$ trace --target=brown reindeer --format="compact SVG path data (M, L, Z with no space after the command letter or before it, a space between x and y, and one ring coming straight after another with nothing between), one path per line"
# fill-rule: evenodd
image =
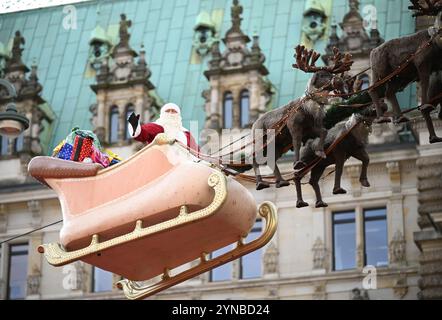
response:
M365 187L370 187L367 176L367 170L369 162L369 156L365 149L368 142L368 136L371 131L371 126L376 114L372 108L363 111L359 114L354 114L348 119L338 123L328 131L325 141L326 149L342 136L344 137L332 150L326 157L316 164L311 171L309 183L314 189L316 197L316 207L327 207L327 205L322 199L320 188L318 183L326 168L335 163L335 176L333 194L345 194L346 190L341 187L341 178L345 161L352 157L356 158L362 162L362 167L360 175L360 184ZM314 152L319 139L309 139L301 151L301 160L309 163L315 160L316 156ZM297 194L297 205L298 209L309 205L303 199L300 178L295 178L295 182ZM383 111L388 108L383 103Z
M275 138L275 152L273 172L277 180L276 187L279 188L290 184L282 178L278 167L275 162L287 151L286 147L292 145L294 153L294 169L297 170L304 167L306 163L299 161L301 144L310 138L319 137L315 150L315 154L321 157L325 157L324 148L324 142L327 132L323 125L323 119L325 114L324 105L329 102L326 94L340 86L344 83L339 75L349 70L353 62L349 54L342 54L335 48L331 66L321 67L314 66L320 55L312 50L306 50L304 46L296 46L296 63L293 67L308 73L314 73L307 85L306 92L306 97L296 99L284 106L270 111L261 116L252 126L252 133L256 139L258 130L262 130L259 134L265 133L266 130L273 129L288 115L283 128ZM253 166L257 180L255 189L259 190L270 187L267 182L263 181L259 169L259 165L255 156L253 159ZM259 150L260 145L255 145L255 150ZM264 143L268 137L264 136Z
M394 113L395 122L397 123L409 121L409 119L401 114L401 110L398 101L396 97L396 93L412 82L418 80L421 87L421 98L422 106L420 110L426 122L430 137L429 136L430 143L442 142L442 139L436 135L430 113L435 107L429 104L430 98L428 93L430 76L432 72L442 70L442 63L440 58L442 54L442 0L425 0L425 6L420 4L418 0L412 0L412 4L409 8L415 11L414 16L423 15L437 16L433 27L426 30L420 31L412 35L396 39L391 40L372 50L370 57L372 72L372 85L378 81L386 77L400 67L404 60L410 58L414 53L414 56L410 64L401 71L397 76L392 78L382 86L373 89L369 91L372 100L376 108L378 119L375 120L376 123L388 122L391 120L384 116L380 106L379 99L384 96L391 105Z

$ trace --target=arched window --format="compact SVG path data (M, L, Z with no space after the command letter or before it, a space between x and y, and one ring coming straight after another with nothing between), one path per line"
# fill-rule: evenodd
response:
M129 122L127 120L132 113L133 112L135 112L135 107L131 104L130 104L126 107L125 120L126 120L125 123L126 124L125 131L125 139L130 141L131 137L129 133L128 128Z
M0 136L0 155L6 155L8 154L8 150L9 138L8 138L5 136Z
M23 133L19 135L15 140L15 152L19 152L23 150L23 141L24 137Z
M249 100L250 102L249 95L249 91L244 89L241 93L240 98L240 115L241 127L245 127L249 125Z
M118 141L119 121L119 116L118 107L114 105L111 109L110 115L109 132L109 143L114 143Z
M233 98L232 93L228 92L224 94L223 107L223 127L227 129L229 129L233 127Z
M364 90L362 89L367 89L369 87L370 83L369 76L367 74L363 74L358 78L362 81L362 85L361 89Z

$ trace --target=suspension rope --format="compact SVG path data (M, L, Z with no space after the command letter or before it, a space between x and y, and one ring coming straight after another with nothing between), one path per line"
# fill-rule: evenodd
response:
M63 220L59 220L57 221L44 226L34 229L30 231L13 237L5 240L1 242L0 241L0 245L4 243L8 242L26 235L28 235L36 231L38 231L53 225L58 224L58 223L63 222Z

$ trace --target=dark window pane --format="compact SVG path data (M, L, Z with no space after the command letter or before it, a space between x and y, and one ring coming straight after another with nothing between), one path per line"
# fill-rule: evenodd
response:
M366 265L381 266L388 266L388 249L387 230L386 209L385 209L365 210L364 215L365 243Z
M337 213L333 214L333 234L334 246L333 250L334 254L334 270L340 270L351 269L356 267L356 263L355 259L356 253L356 239L355 216L355 212L346 212L344 213Z
M226 93L224 97L224 101L223 106L224 128L228 129L232 128L233 124L233 98L231 93Z
M101 269L96 267L94 267L94 292L99 292L112 291L113 281L112 273Z
M246 90L241 92L241 103L240 101L241 107L241 127L244 127L249 124L249 92Z
M227 281L232 279L232 262L228 262L230 263L224 264L212 270L210 276L210 280L214 282L217 281ZM219 249L212 253L211 257L214 258L218 257L227 252L231 250L232 250L232 246L230 244L229 246Z
M7 155L8 153L8 148L9 138L8 138L5 136L0 136L1 139L0 144L1 142L0 150L0 154L3 155Z
M118 109L117 107L113 107L111 110L110 119L110 143L114 143L118 141L118 136L119 118Z
M127 107L126 111L126 115L125 119L127 120L132 112L136 111L135 110L134 106L131 105ZM126 131L125 129L126 135L126 140L130 140L131 138L130 133L129 135L128 127L129 123L130 122L126 121Z
M28 264L28 245L11 245L10 249L9 266L8 293L8 299L24 299L26 296L27 274Z
M261 277L262 273L262 268L261 264L262 258L262 249L260 249L243 256L240 260L241 272L240 274L242 279L256 278ZM260 236L262 229L262 220L257 220L251 231L246 238L246 244L256 239Z

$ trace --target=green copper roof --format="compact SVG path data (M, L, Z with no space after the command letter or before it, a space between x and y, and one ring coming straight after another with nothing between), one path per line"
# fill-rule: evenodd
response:
M111 43L105 31L102 27L98 25L99 26L95 27L91 34L90 38L89 43L93 43L95 41L106 43Z
M202 11L197 17L194 29L196 29L199 27L206 27L211 29L215 29L215 25L212 21L208 12L206 11Z
M0 43L0 57L9 57L9 55L5 45L1 42Z
M210 86L203 73L207 68L208 57L199 64L190 64L196 17L204 10L211 15L216 10L224 12L219 35L223 36L231 26L230 15L232 0L138 0L98 1L97 0L73 4L76 9L76 28L66 28L67 14L63 12L63 6L59 6L5 14L0 15L0 41L8 44L16 29L20 30L26 40L22 59L29 67L34 56L38 65L38 77L43 86L42 97L47 101L57 115L51 140L51 149L70 132L71 128L77 125L85 129L91 129L89 105L96 102L96 96L89 87L96 80L85 76L91 32L100 24L110 37L116 34L121 13L125 13L132 22L130 44L137 52L143 42L146 50L146 60L152 72L151 81L156 87L157 94L166 102L175 102L181 106L185 126L189 126L189 120L198 120L201 129L204 122L204 100L200 93ZM251 37L255 29L260 37L260 46L266 57L265 65L269 71L268 78L275 87L274 107L281 105L303 94L308 75L292 68L294 47L301 40L301 25L306 5L306 0L240 0L243 8L242 30ZM360 13L364 17L363 8L367 5L376 5L378 28L382 37L386 40L414 32L415 24L408 7L409 0L360 0ZM348 0L333 0L332 21L341 22L344 15L349 11ZM403 108L416 105L415 90L409 87L397 96ZM314 45L317 51L323 54L327 40L320 40Z

